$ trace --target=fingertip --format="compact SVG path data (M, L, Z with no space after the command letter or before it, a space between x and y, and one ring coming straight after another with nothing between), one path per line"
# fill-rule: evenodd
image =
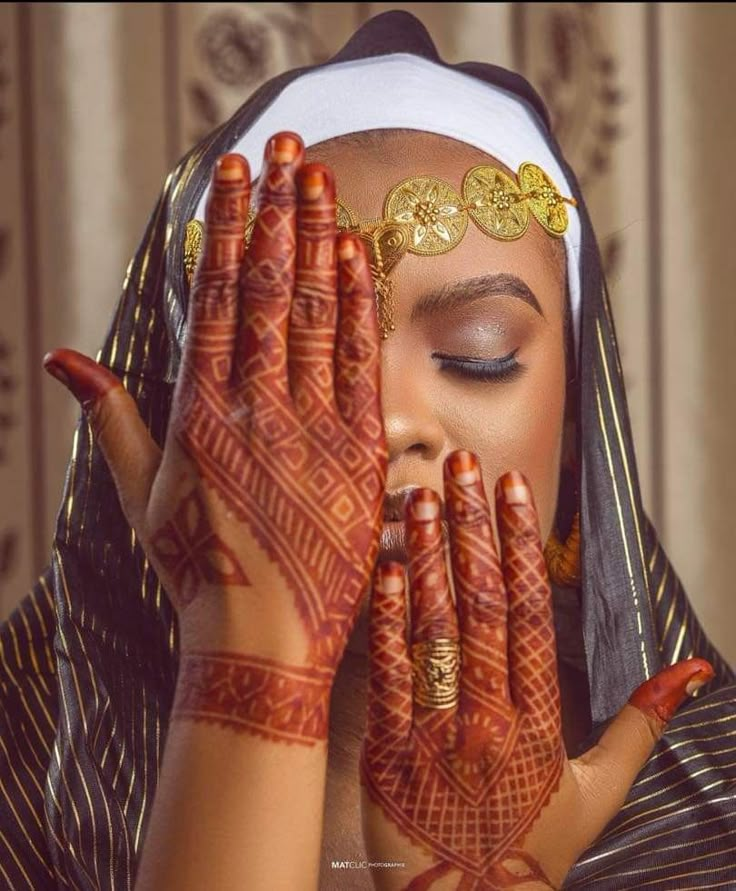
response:
M461 486L472 486L480 482L481 478L479 460L473 452L465 449L456 449L445 458L443 469L445 479L450 479Z
M703 686L715 677L715 672L713 667L707 660L699 659L694 659L690 660L697 669L691 676L686 686L686 694L693 695Z
M300 158L304 151L303 141L299 135L291 131L281 131L273 136L266 145L265 156L268 163L287 164L293 163Z
M118 378L109 370L85 355L67 348L57 348L46 354L43 359L43 366L47 373L64 385L86 410L96 401L111 390L122 386Z
M630 697L629 704L651 717L655 717L664 724L668 723L687 696L692 695L714 677L715 673L711 663L699 658L692 658L669 666L639 686Z
M360 252L360 239L352 233L346 232L342 232L338 234L337 243L337 254L339 259L342 263L346 263L356 257Z
M405 570L404 565L394 560L377 565L374 576L374 584L371 599L370 632L371 638L386 633L403 633L406 619Z
M316 162L311 162L301 167L297 175L297 186L300 197L305 201L312 202L320 200L324 203L335 202L335 191L334 176L329 166Z
M510 507L525 507L533 503L530 486L524 474L517 470L510 470L502 475L497 481L495 489L495 494L497 501L501 501Z
M396 561L386 561L377 566L375 572L376 588L381 594L388 595L395 595L404 590L404 565Z
M242 155L235 153L222 155L216 162L214 172L214 178L216 182L226 185L247 182L249 178L250 171L248 162Z
M432 523L440 521L441 505L439 494L434 490L427 487L417 487L411 491L406 503L406 518L411 521L422 523Z

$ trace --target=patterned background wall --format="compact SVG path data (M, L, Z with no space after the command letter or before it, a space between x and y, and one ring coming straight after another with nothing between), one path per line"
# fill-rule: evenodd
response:
M535 84L550 107L558 136L581 179L604 250L622 348L646 503L711 635L731 659L736 659L736 535L733 514L736 503L736 298L736 251L732 246L731 210L736 204L736 107L729 91L736 75L736 4L471 3L404 3L425 22L443 54L450 62L472 57L518 68ZM196 139L227 117L260 82L288 67L325 58L365 19L394 5L375 3L103 3L27 4L0 4L0 565L0 610L6 615L46 561L77 409L41 371L43 352L59 344L94 353L106 330L122 277L167 170Z

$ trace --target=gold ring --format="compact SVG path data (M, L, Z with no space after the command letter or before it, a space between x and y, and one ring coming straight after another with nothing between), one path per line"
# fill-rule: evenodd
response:
M412 647L412 661L413 695L416 703L427 708L446 709L456 706L459 698L460 645L458 640L446 639L436 639L415 643Z

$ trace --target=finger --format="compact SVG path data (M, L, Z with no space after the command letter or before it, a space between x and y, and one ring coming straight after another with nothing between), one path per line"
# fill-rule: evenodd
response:
M258 208L250 243L242 269L242 329L236 352L236 374L258 390L282 401L289 399L286 358L289 313L294 283L297 202L295 177L303 158L303 145L299 137L292 133L279 133L270 140L266 148L263 173L259 189Z
M656 743L663 734L667 724L687 696L692 694L715 676L712 666L705 660L694 658L669 666L637 688L630 698L629 702L613 720L595 747L571 763L591 818L580 822L591 825L591 836L596 838L602 829L620 810L637 776L650 756Z
M458 641L457 617L451 597L446 570L441 523L441 503L437 494L429 488L416 488L408 500L406 515L408 570L410 584L412 659L415 671L414 682L415 717L420 722L436 716L438 709L422 705L424 681L432 690L444 689L450 679L457 680L457 657L452 665L450 656L435 657L428 648L420 646L428 641Z
M461 698L470 697L474 703L492 704L500 699L510 701L507 654L507 608L505 586L493 538L490 511L477 458L470 451L458 450L449 455L444 464L445 501L449 533L453 577L462 646Z
M356 436L368 443L380 441L383 435L380 402L380 340L376 310L374 286L365 248L359 237L343 232L338 238L338 323L335 353L335 395L339 412L346 423Z
M512 470L499 479L496 489L496 511L502 558L502 569L508 597L509 675L512 698L517 708L529 715L539 730L552 738L561 734L560 701L556 659L556 650L551 593L544 561L537 516L530 488L522 474Z
M388 561L376 567L370 609L369 638L368 736L384 743L391 740L408 738L412 720L412 694L411 667L406 636L407 610L403 564Z
M334 411L334 354L337 311L336 278L336 218L334 182L332 174L326 166L317 163L304 165L297 177L299 200L297 219L297 244L295 282L288 332L288 359L290 388L295 408L305 426L311 427L319 435L321 429L319 423L326 411ZM324 430L331 431L328 424Z
M161 450L154 441L139 414L136 403L114 374L91 359L73 350L56 349L43 358L45 370L69 389L87 413L91 427L112 475L126 519L137 532L141 531L151 490L161 459Z
M238 283L243 253L243 235L249 207L250 177L247 161L241 155L229 154L217 159L205 214L204 241L202 258L195 272L191 293L189 327L184 358L184 368L193 370L199 378L214 386L229 379L238 318Z

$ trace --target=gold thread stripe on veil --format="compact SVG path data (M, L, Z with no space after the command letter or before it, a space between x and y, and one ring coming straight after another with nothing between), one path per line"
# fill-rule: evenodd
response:
M640 837L631 842L607 850L601 853L583 857L578 861L578 865L597 863L612 857L624 851L629 851L633 848L642 845L650 845L654 840L662 839L675 834L675 832L687 830L688 823L693 821L689 820L675 829L667 829L653 834ZM722 819L722 815L720 814L704 820L698 820L698 825L707 825ZM689 814L703 807L703 803L698 803L682 810L682 814ZM587 878L593 878L600 873L589 873Z
M90 813L90 819L92 839L93 864L97 886L101 888L98 862L97 821L87 780L78 755L72 732L69 706L66 696L64 683L59 683L61 697L60 703L67 723L68 743ZM86 711L75 664L74 655L70 650L63 628L63 623L59 622L57 634L61 644L68 657L66 662L70 670L85 738L89 738ZM62 585L70 618L73 616L70 593L67 586L63 560L56 547L54 551L58 569L58 576ZM91 665L83 648L83 654L87 662L97 704L98 699ZM71 623L75 630L80 644L83 640L73 618ZM101 794L105 800L105 791L97 774L96 777ZM112 826L109 825L109 837L112 842Z
M603 367L610 409L613 418L620 459L624 469L630 511L634 524L637 544L647 596L647 604L653 624L653 618L649 587L649 580L643 542L641 532L638 505L633 488L632 475L629 463L626 444L624 439L615 396L612 386L602 329L600 319L596 319L596 327L598 340L599 354Z
M628 578L637 620L641 658L645 677L649 678L650 674L646 649L646 643L643 636L643 626L641 612L639 606L639 597L633 573L624 523L621 503L613 463L601 398L601 393L596 374L595 388L599 419L599 425L603 437L611 482L615 499L620 533L626 561Z
M679 813L682 803L701 796L707 791L729 785L728 780L722 779L704 785L688 795L668 801L664 804L635 814L626 820L616 824L614 829L602 836L602 840L614 839L621 835L627 827L634 826L638 831L670 815L673 810ZM729 768L736 766L736 761L719 765L720 769ZM649 820L642 819L653 815L659 815ZM670 790L666 787L662 790L662 794Z

